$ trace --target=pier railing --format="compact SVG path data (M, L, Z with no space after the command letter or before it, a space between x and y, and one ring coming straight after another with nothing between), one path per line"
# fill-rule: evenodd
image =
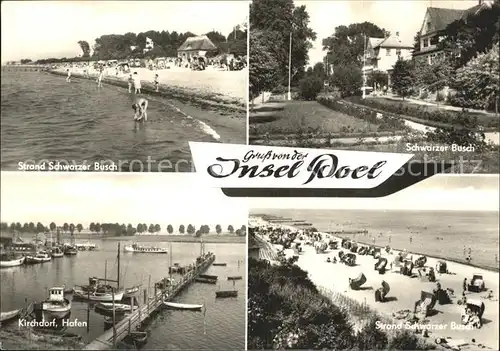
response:
M106 350L114 348L117 342L121 341L150 317L162 306L164 301L169 301L201 274L204 273L215 260L215 254L207 254L202 261L198 264L193 269L182 276L179 281L169 287L164 285L165 289L158 289L156 283L154 286L154 294L151 296L147 296L147 289L144 290L144 301L142 306L120 321L86 346L83 350Z

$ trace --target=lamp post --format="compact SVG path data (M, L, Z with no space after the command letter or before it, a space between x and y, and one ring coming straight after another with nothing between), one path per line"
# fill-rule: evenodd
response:
M289 72L288 83L288 93L287 100L290 101L291 99L291 66L292 42L292 31L290 31L289 46Z

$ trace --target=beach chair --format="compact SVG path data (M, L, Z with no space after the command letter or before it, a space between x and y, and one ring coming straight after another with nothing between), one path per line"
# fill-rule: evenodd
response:
M360 273L357 278L354 279L350 279L349 284L351 289L354 290L359 290L362 285L367 281L366 276L362 273Z
M415 306L415 313L421 314L424 318L427 317L434 308L437 300L435 295L432 293L424 291L421 291L421 295L420 300L416 301Z
M444 261L438 261L438 263L436 265L436 271L439 273L447 273L447 263Z
M425 263L427 262L427 258L424 256L422 256L418 258L415 262L415 267L419 268L424 267Z
M464 311L461 317L461 322L465 325L469 325L476 328L482 328L482 317L485 310L485 306L484 302L477 300L468 300L464 305Z
M485 290L485 283L482 275L480 274L474 274L472 279L469 285L468 286L468 291L473 292L481 292Z

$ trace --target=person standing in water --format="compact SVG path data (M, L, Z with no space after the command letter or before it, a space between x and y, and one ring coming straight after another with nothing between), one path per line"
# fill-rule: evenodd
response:
M102 81L104 73L104 71L102 67L101 68L98 75L97 82L98 83L97 87L100 88L102 87Z
M140 98L136 100L136 101L132 106L132 107L134 111L134 120L136 121L140 121L142 120L147 121L147 112L148 102L145 98Z
M67 69L67 75L66 82L70 83L71 81L71 70L69 69Z
M133 80L134 82L135 94L140 94L141 92L141 83L140 78L137 73L138 72L134 72Z
M158 92L159 90L159 76L157 73L155 76L154 83L155 87L155 91Z

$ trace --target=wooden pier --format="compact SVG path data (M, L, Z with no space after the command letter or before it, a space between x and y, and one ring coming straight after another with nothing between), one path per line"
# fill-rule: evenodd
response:
M83 350L105 350L116 349L116 345L127 336L141 326L143 322L149 318L163 306L163 301L169 301L177 295L181 291L195 280L198 276L206 271L215 260L215 255L212 253L208 253L199 257L196 265L193 269L182 276L179 281L172 285L165 285L166 279L158 283L164 283L164 289L158 289L157 284L154 284L154 292L153 296L147 296L147 289L144 290L144 303L134 312L118 322L111 328L106 331L101 335L87 345Z

